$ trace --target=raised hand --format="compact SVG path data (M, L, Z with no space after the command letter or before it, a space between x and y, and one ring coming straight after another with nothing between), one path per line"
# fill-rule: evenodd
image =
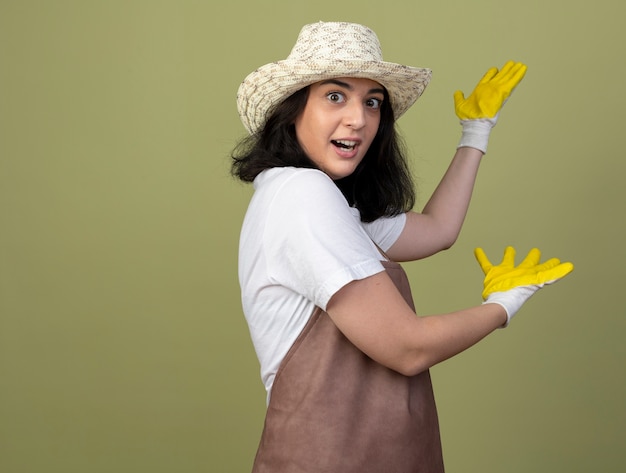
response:
M469 97L465 98L463 92L458 90L454 93L455 111L460 120L489 119L496 118L498 113L515 88L523 78L527 70L527 66L518 62L509 61L499 70L494 67L488 70L487 72L479 82Z
M499 70L495 67L488 70L470 95L466 99L462 91L458 90L454 93L455 112L459 118L463 127L463 132L458 147L472 147L486 153L489 138L491 130L496 124L500 110L515 88L523 78L528 66L518 62L509 61Z

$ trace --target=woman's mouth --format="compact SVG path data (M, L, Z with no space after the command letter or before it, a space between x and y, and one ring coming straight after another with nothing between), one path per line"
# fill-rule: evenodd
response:
M347 150L352 150L358 145L358 141L342 140L331 140L331 143L335 146L342 149Z

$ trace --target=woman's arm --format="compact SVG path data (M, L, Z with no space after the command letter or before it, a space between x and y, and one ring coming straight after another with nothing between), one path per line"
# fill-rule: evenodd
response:
M362 280L354 281L345 286L332 297L327 307L327 312L340 331L358 348L374 360L387 367L408 376L416 374L467 349L507 322L506 310L498 304L488 304L447 314L423 317L417 317L398 291L385 271Z
M450 165L444 176L421 213L412 211L407 213L407 220L404 228L399 238L387 252L390 257L396 261L410 261L424 258L448 248L454 244L461 230L470 202L479 167L483 154L480 150L468 147L458 148Z
M407 223L398 241L389 249L388 254L397 261L407 261L423 258L448 248L455 242L459 234L468 209L481 158L486 151L490 132L497 121L500 110L512 92L525 75L526 69L525 64L509 61L500 69L490 68L467 99L460 90L454 93L455 113L461 121L463 132L455 155L450 166L433 195L421 213L411 212L407 213Z
M536 291L561 279L573 270L573 264L554 258L540 263L541 252L537 249L532 249L520 264L515 266L515 249L507 246L501 263L497 265L492 264L481 249L476 249L475 255L485 275L483 296L485 303L480 306L445 314L418 318L396 288L385 271L364 279L351 282L338 291L331 299L326 310L339 329L356 346L374 360L405 375L414 375L465 350L499 327L506 326L518 310Z

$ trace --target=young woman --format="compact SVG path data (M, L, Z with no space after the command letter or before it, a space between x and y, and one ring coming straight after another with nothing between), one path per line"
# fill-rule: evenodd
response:
M447 172L422 212L412 211L415 202L413 185L403 150L395 129L395 121L417 100L430 80L431 70L384 62L376 34L359 24L322 22L304 26L288 59L258 68L245 79L238 92L238 110L249 135L233 153L233 174L245 182L253 182L255 190L241 231L239 269L243 308L260 363L262 378L268 393L268 407L264 429L253 472L433 472L444 471L437 416L428 369L433 365L465 350L499 327L506 326L523 303L540 287L564 277L573 267L554 258L540 264L540 252L534 248L519 266L514 266L515 251L507 247L502 263L494 267L480 249L475 254L485 274L485 304L437 316L417 317L406 276L398 262L418 260L450 247L457 238L466 214L478 169L501 107L524 75L526 66L510 61L501 69L490 69L467 99L460 91L454 94L456 112L464 126L461 140Z

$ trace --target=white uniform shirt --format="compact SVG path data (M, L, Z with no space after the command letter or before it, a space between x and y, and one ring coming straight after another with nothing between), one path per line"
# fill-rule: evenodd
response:
M324 310L331 297L347 283L368 277L384 270L380 253L373 241L384 251L388 250L398 238L406 222L406 214L391 218L382 218L367 224L361 222L358 210L349 206L342 193L325 173L317 170L290 167L269 169L258 175L254 182L254 192L241 231L239 254L239 277L242 293L243 309L260 365L262 380L269 395L275 375L284 357L306 324L316 306Z

